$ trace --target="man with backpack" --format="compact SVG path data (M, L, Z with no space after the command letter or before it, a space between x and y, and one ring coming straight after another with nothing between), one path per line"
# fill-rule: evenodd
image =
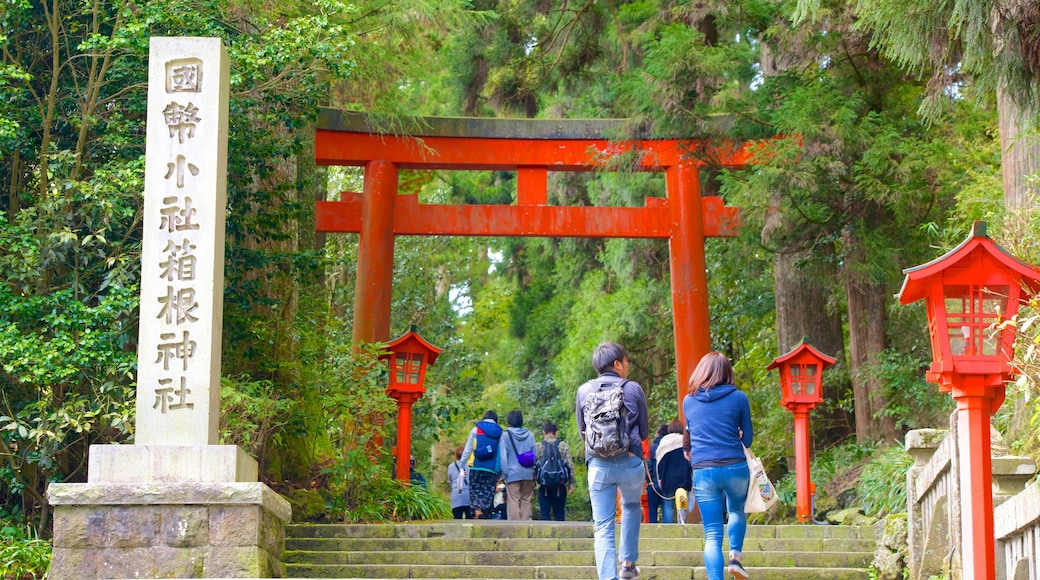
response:
M564 521L566 499L569 491L573 491L574 481L572 461L567 443L557 438L557 426L551 422L546 422L542 427L543 440L539 442L536 450L537 460L536 478L538 485L538 494L541 520Z
M597 347L592 356L593 365L600 376L579 387L576 398L576 421L585 445L590 500L594 524L594 550L599 580L628 580L639 578L640 570L637 566L641 511L640 501L644 483L645 468L642 443L649 437L647 406L644 392L640 384L627 379L629 372L629 360L623 345L605 341ZM615 523L619 491L621 495L621 542L615 542Z
M494 410L488 410L471 431L460 459L465 464L469 465L470 504L476 519L487 519L490 513L501 468L499 458L499 446L503 431L497 423L498 417Z

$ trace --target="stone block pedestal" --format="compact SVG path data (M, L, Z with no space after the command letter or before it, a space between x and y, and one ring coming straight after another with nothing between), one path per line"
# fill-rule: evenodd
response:
M51 580L118 578L250 578L283 577L284 528L292 516L289 503L263 483L194 482L190 483L118 483L52 484L48 491L49 502L54 506L53 554L49 576Z

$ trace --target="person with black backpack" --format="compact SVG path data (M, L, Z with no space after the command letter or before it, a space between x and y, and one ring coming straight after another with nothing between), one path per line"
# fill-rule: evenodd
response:
M588 468L588 486L594 526L594 550L599 580L630 580L639 578L640 570L636 564L639 554L639 537L641 520L641 497L644 486L646 468L643 453L643 443L649 436L647 406L644 391L638 383L628 379L630 365L626 350L619 343L605 342L597 347L592 356L593 365L600 376L579 387L576 398L576 419L578 428L585 443L585 451ZM615 542L615 523L618 491L621 495L621 539Z
M538 494L541 520L564 521L566 499L569 492L573 491L574 485L573 465L567 443L557 438L557 426L551 422L546 422L542 428L543 440L537 444L536 478L538 485Z

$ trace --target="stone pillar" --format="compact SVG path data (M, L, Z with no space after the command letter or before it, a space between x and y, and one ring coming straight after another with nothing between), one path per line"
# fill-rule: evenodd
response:
M905 437L905 448L915 461L908 470L906 478L908 510L907 532L908 554L907 562L911 569L911 578L916 579L920 578L924 561L928 531L924 526L924 516L921 505L915 500L920 492L918 488L918 478L946 437L947 431L931 429L909 430Z
M152 38L150 50L135 445L90 446L87 484L51 484L47 496L54 509L54 548L49 576L52 580L131 577L252 577L283 576L284 525L290 520L289 503L258 481L257 462L237 446L218 445L226 188L229 75L228 56L220 38Z

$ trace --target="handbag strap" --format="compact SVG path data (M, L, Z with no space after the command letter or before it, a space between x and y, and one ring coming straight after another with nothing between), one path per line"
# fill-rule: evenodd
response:
M507 431L507 433L511 447L512 447L514 455L519 462L519 454L515 445L515 441L513 437L512 432Z

